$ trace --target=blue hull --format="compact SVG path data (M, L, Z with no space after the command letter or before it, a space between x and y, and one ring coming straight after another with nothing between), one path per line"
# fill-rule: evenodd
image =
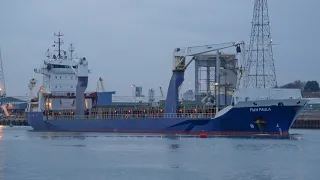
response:
M46 120L41 112L28 112L28 122L33 129L37 131L63 131L86 132L105 132L128 133L150 133L173 134L200 134L202 131L209 135L244 135L267 134L273 134L288 135L290 127L293 123L304 106L276 106L260 107L255 109L247 107L233 108L221 116L216 118L152 118L130 119L68 119ZM264 107L271 111L262 111ZM264 120L264 124L260 122Z

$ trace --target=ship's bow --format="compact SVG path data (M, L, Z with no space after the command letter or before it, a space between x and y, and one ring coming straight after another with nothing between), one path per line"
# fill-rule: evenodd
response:
M296 112L294 117L293 118L291 123L290 124L289 129L290 129L297 119L301 114L301 113L309 101L310 100L304 99L300 99L302 100L299 100L298 99L297 104L299 106L295 107L295 112Z
M252 101L240 102L231 109L226 113L216 119L219 120L219 124L222 131L233 134L268 134L287 135L289 134L289 130L309 100L299 99L285 99L283 100L268 100Z

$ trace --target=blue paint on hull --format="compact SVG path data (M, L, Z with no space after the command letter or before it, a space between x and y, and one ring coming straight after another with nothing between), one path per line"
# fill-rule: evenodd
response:
M280 134L287 135L291 126L294 122L298 114L302 110L303 106L272 106L267 108L271 108L271 111L264 111L250 112L250 107L233 108L225 114L219 117L215 118L166 118L116 119L73 119L43 120L43 114L40 112L28 112L28 122L33 129L37 131L62 131L95 132L107 132L140 133L155 133L168 134L172 133L179 134L198 134L204 131L208 134L225 135L239 135L262 134ZM258 119L266 121L266 123L257 123Z

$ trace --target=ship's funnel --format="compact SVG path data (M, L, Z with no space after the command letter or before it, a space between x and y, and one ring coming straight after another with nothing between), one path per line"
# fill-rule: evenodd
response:
M84 93L87 87L88 83L88 61L85 59L87 58L81 58L79 61L78 67L77 71L78 70L77 74L78 76L78 82L76 88L76 115L84 115L85 105L85 100Z
M88 77L78 77L78 82L76 88L76 115L84 115L85 105L85 100L84 93L87 87L88 81Z

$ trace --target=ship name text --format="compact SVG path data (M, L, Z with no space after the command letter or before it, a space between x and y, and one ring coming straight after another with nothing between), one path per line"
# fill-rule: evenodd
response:
M267 112L271 111L271 110L270 106L269 108L250 108L250 112Z

